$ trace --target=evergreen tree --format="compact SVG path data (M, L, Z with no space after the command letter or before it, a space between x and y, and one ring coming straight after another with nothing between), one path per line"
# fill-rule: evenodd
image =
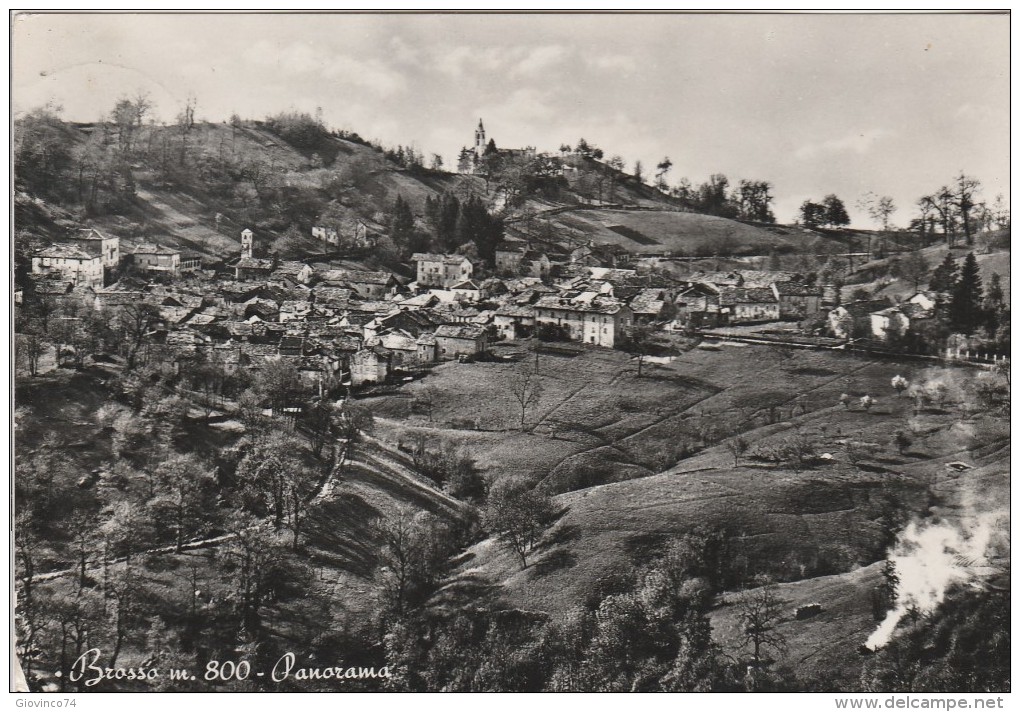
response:
M401 249L405 249L411 240L414 230L414 219L409 204L398 194L393 210L390 227L390 238L397 247Z
M479 256L491 265L494 259L496 245L502 240L503 232L503 224L500 218L490 215L481 200L477 197L472 197L461 206L459 220L457 224L458 245L471 241L476 245Z
M1005 305L1005 297L1001 282L1001 277L997 272L993 272L987 289L985 293L985 310L999 312Z
M947 252L946 256L942 263L933 271L929 285L929 289L938 292L950 292L953 290L957 280L957 268L951 253Z
M454 194L444 193L439 206L439 219L437 227L437 237L444 249L451 252L459 246L457 228L461 210L460 202Z
M954 285L949 310L950 325L953 330L967 334L973 333L983 322L984 311L982 307L983 295L982 283L979 269L974 253L969 253L964 261L959 278Z

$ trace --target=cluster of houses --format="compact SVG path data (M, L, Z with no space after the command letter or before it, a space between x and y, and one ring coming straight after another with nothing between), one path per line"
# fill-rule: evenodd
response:
M930 316L935 302L922 293L897 306L887 303L853 303L841 306L834 288L804 283L798 274L774 271L695 272L681 279L662 271L640 272L629 267L627 252L590 245L552 256L528 243L507 241L496 252L496 276L480 278L471 259L459 254L415 253L413 278L384 271L348 269L329 262L303 262L255 257L253 231L241 233L241 255L214 270L158 244L140 244L124 257L136 270L107 286L105 276L121 262L119 240L89 228L33 255L36 292L80 298L97 310L129 304L150 304L160 317L151 334L160 354L177 362L200 357L216 357L228 371L241 366L252 370L271 360L289 359L307 381L321 388L343 383L355 386L388 381L396 371L407 371L441 360L479 358L494 340L514 340L535 336L613 349L632 324L644 324L670 331L756 323L828 319L830 331L837 336L887 338ZM146 279L156 273L181 279Z

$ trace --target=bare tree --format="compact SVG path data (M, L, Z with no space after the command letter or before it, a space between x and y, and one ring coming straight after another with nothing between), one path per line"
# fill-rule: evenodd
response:
M538 403L541 397L543 390L538 374L527 366L522 366L514 371L507 380L507 388L510 395L520 408L520 429L524 431L528 409Z
M347 401L339 408L334 421L337 434L337 447L334 453L334 462L333 473L342 472L353 455L355 447L362 440L364 433L370 433L374 426L374 416L370 409L355 403Z
M956 190L954 196L955 204L963 224L966 245L973 245L973 232L971 218L972 212L976 205L975 200L975 194L980 188L980 183L977 179L967 176L961 171L956 178Z
M435 388L431 386L424 386L417 394L414 400L415 405L427 418L430 425L433 423L434 412L438 394Z
M867 213L871 219L879 225L883 231L888 231L890 227L890 217L896 210L894 199L890 196L881 196L869 191L857 203L857 207Z
M425 512L415 513L405 508L400 508L395 516L375 522L374 529L381 543L380 554L381 567L379 573L384 594L391 609L401 615L431 592L440 577L450 546L449 530L435 516Z
M741 595L739 603L739 618L742 629L742 646L751 645L754 664L759 667L768 662L764 657L765 651L770 649L782 655L786 648L786 637L777 630L782 610L783 603L778 594L778 588L770 577L760 574L755 579L756 588L746 591Z
M626 331L626 334L619 347L623 350L637 356L638 362L637 377L641 378L644 358L654 352L657 346L651 327L643 324L636 324Z

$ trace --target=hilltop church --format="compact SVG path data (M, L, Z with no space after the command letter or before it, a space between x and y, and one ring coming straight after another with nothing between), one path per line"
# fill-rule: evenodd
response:
M486 134L482 119L481 118L475 131L473 147L463 147L459 153L458 162L458 172L468 174L483 174L487 172L486 159L495 156L503 158L516 157L522 157L528 159L533 159L537 156L535 147L528 147L521 149L499 149L491 137L486 143Z

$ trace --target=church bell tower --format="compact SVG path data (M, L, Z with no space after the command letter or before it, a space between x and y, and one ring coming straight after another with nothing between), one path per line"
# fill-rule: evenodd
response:
M486 136L484 126L480 117L478 126L475 132L475 153L477 158L481 159L484 153L486 146Z
M249 229L244 229L241 234L241 252L242 258L251 258L253 255L253 232Z

